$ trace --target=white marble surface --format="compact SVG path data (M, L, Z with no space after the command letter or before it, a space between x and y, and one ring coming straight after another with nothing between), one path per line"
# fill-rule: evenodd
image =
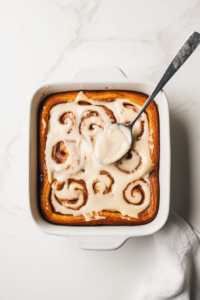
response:
M119 250L112 252L89 252L78 249L68 238L49 236L39 232L31 220L28 209L28 145L29 107L31 94L36 87L44 82L68 78L77 68L90 65L117 65L130 77L136 79L144 79L157 82L177 49L191 31L200 31L200 2L196 0L141 1L133 0L68 1L62 0L1 0L1 27L0 134L0 263L0 298L5 300L16 299L85 299L101 299L104 292L104 299L134 299L142 280L150 273L156 263L156 254L153 236L131 239ZM200 232L200 220L199 216L200 206L199 196L200 192L200 137L199 133L200 99L200 47L165 88L169 100L171 117L172 167L171 207Z

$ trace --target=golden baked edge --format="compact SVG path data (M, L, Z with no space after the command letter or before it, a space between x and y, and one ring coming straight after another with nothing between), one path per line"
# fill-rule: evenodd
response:
M70 102L75 100L78 93L78 91L74 92L69 92L50 95L42 102L39 112L39 122L38 131L39 141L38 154L39 170L38 174L39 188L39 204L41 212L45 219L51 223L66 225L84 225L88 226L95 225L142 225L151 222L156 217L159 206L159 126L159 119L157 106L153 100L146 110L149 123L149 130L152 130L152 139L150 143L154 146L151 149L151 156L154 167L149 176L151 191L151 198L150 205L142 212L138 216L138 218L131 217L129 216L121 218L121 213L106 211L102 211L101 216L105 216L107 219L101 219L86 221L84 216L62 215L53 211L50 199L51 191L51 184L48 180L48 176L45 155L45 151L48 125L47 127L44 123L48 124L50 110L56 105L62 103ZM98 101L108 101L117 99L128 99L141 106L143 105L147 98L147 96L138 92L120 91L83 91L89 99L92 99ZM98 214L93 213L93 217Z

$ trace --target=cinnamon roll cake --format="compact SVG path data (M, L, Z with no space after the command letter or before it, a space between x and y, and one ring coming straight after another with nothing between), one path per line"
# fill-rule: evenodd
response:
M39 153L40 203L41 211L45 219L52 223L67 225L140 225L152 221L156 216L159 204L159 185L158 176L159 154L159 126L157 106L153 101L133 126L133 141L131 152L114 163L103 165L96 160L94 153L94 148L98 137L104 128L114 123L131 123L148 96L137 92L117 91L79 91L54 94L45 99L40 108L39 121Z

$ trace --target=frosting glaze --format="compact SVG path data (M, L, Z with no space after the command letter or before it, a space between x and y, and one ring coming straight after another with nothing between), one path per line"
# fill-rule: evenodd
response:
M149 174L153 166L151 158L149 141L151 137L149 130L147 114L143 113L133 128L133 141L131 157L124 156L120 161L106 165L100 164L96 159L94 153L95 146L97 139L102 132L104 128L114 123L129 123L136 115L140 107L127 99L117 99L111 102L95 101L88 99L84 93L80 92L75 101L56 105L51 109L48 124L48 131L45 151L49 182L51 183L51 201L54 211L61 214L78 216L81 215L85 216L85 220L91 220L93 213L99 213L104 210L116 212L120 212L124 216L128 216L137 218L139 213L145 210L150 204L151 196L149 178Z
M128 151L130 147L131 143L131 131L123 125L118 124L114 124L110 126L105 128L98 138L95 145L95 156L98 161L102 164L106 165L117 161L123 157Z

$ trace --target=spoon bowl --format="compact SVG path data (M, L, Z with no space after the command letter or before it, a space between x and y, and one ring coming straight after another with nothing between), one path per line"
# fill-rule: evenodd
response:
M114 123L105 128L100 135L97 140L95 146L95 156L98 162L105 165L116 162L118 160L126 153L128 152L131 146L132 140L132 129L129 127L121 123Z

